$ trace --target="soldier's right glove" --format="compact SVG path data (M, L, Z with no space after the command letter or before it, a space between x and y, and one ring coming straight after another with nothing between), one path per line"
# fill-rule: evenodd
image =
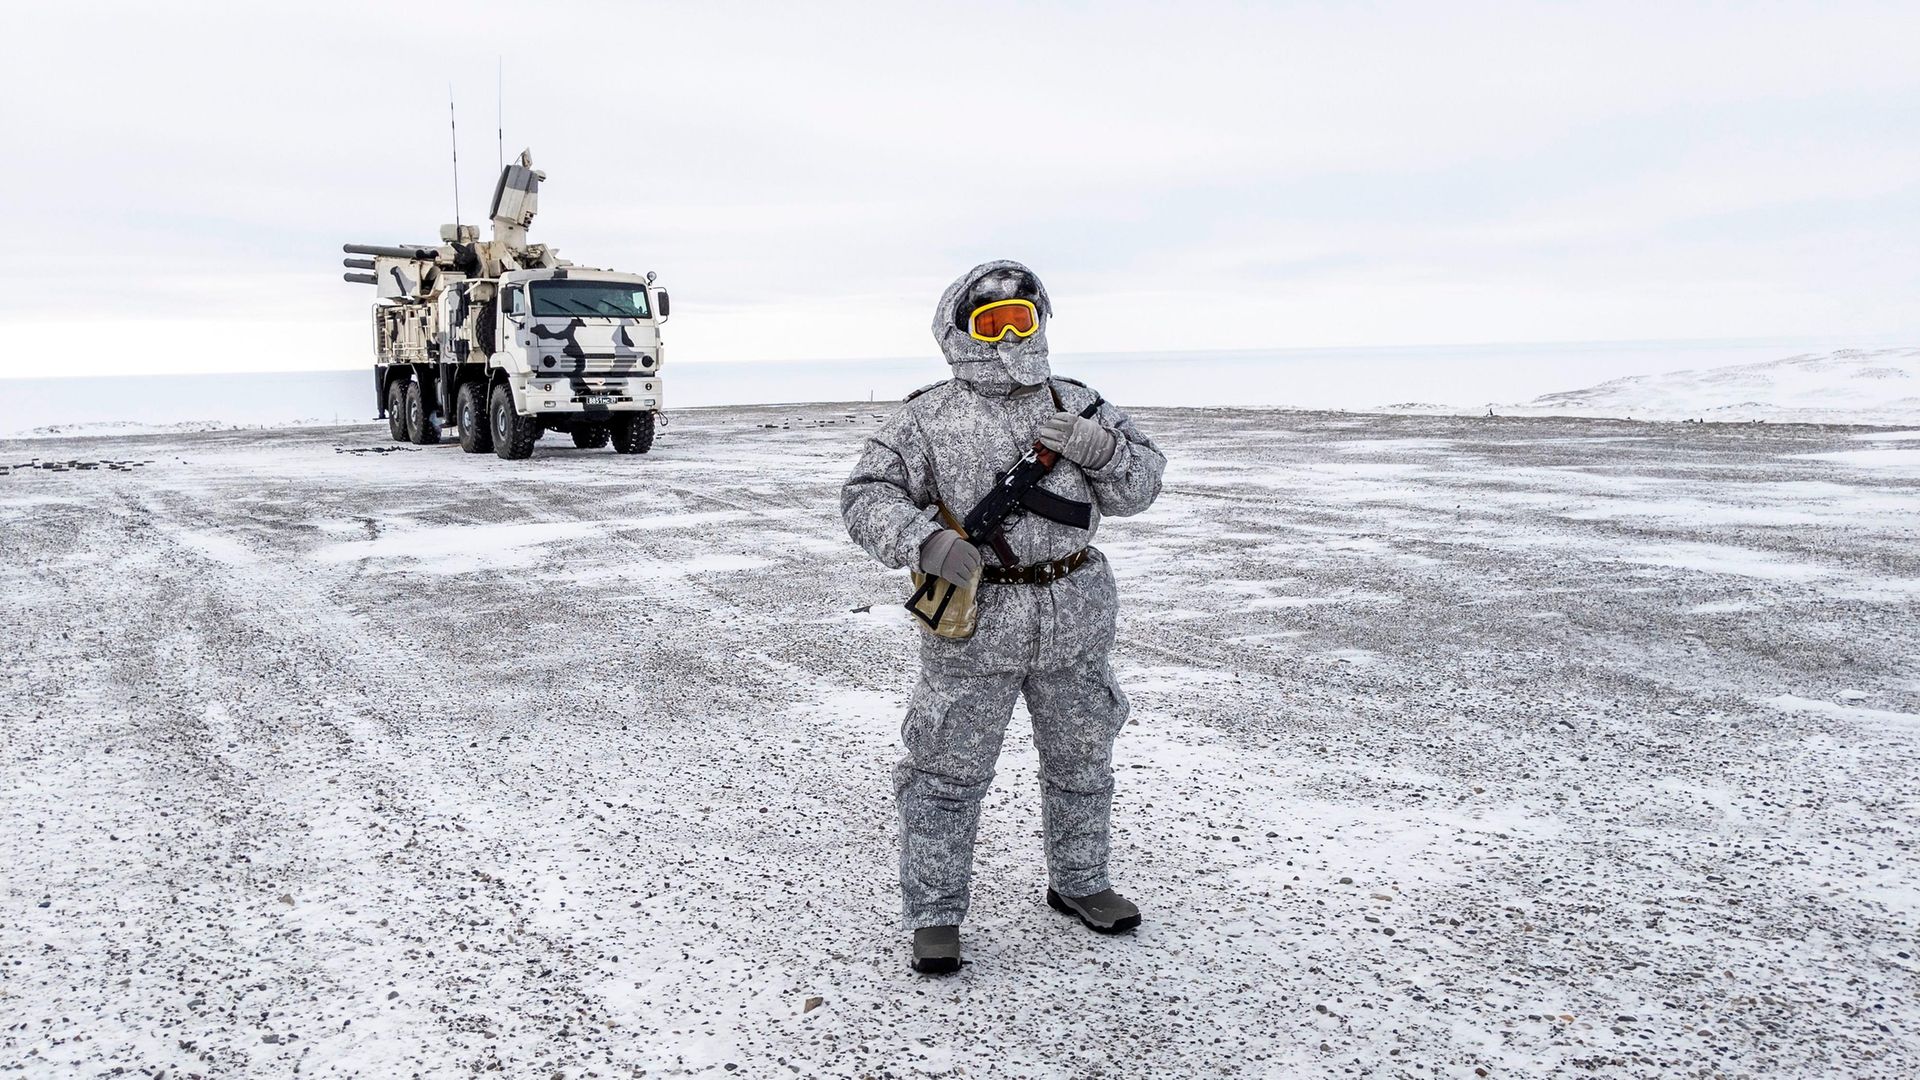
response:
M983 560L979 550L958 532L948 529L930 536L921 547L920 564L923 571L959 586L972 586L974 577L981 569Z

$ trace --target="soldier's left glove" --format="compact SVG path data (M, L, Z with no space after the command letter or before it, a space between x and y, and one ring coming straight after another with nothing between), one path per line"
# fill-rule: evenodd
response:
M1060 411L1041 421L1036 431L1036 438L1043 445L1082 467L1097 469L1107 464L1116 449L1117 437L1093 419L1079 416L1073 412Z

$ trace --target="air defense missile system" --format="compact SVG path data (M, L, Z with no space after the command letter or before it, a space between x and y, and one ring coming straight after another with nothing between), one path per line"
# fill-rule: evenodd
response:
M619 454L644 454L652 445L663 402L661 325L669 318L669 298L650 272L640 275L574 266L547 245L527 242L544 175L525 152L503 169L490 201L491 239L481 240L477 225L443 225L439 245L344 245L347 281L374 285L375 404L395 441L438 444L444 424L454 424L462 450L520 460L531 456L535 442L548 431L566 432L582 449L612 445Z

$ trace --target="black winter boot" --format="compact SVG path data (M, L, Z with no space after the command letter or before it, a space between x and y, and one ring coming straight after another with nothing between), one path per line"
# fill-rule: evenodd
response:
M930 975L955 973L961 968L959 926L935 926L915 929L913 939L911 967L917 972Z
M1075 916L1088 928L1103 934L1116 934L1137 928L1142 921L1138 907L1110 888L1088 896L1076 898L1064 897L1050 887L1047 891L1047 902L1055 911Z

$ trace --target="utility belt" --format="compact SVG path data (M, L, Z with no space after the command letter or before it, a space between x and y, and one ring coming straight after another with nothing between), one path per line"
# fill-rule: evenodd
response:
M1045 585L1069 575L1086 563L1090 554L1090 548L1082 548L1063 558L1044 563L1013 567L987 566L982 567L980 584L1013 584Z

